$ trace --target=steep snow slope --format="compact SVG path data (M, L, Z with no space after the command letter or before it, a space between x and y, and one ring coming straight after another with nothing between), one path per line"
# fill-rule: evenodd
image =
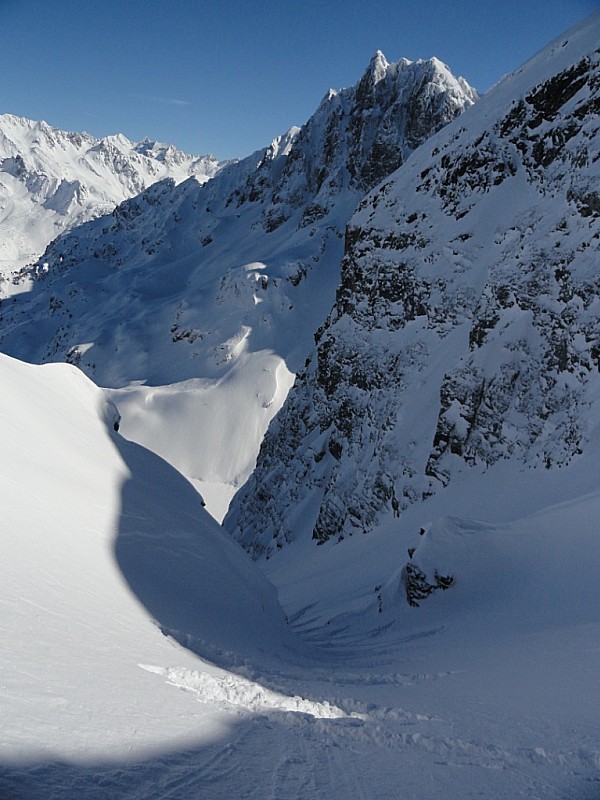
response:
M227 524L253 554L269 553L297 537L311 537L318 543L371 529L380 519L401 517L408 507L442 491L462 473L478 473L505 459L512 463L511 493L530 479L532 469L569 471L585 457L600 422L600 309L598 271L600 232L600 117L600 17L596 14L583 26L559 39L490 92L478 105L420 148L406 165L367 196L348 226L341 284L331 314L317 335L317 348L264 441L256 472L238 497Z
M108 754L137 751L194 732L196 720L180 716L184 705L139 669L141 664L170 664L175 654L167 634L222 662L250 657L256 662L276 662L292 643L272 588L200 505L198 495L186 481L160 458L112 432L119 412L78 369L67 365L30 366L0 355L2 446L0 493L2 664L2 755L39 751L54 756ZM177 661L188 669L203 670L203 661L179 650Z
M169 145L148 141L133 143L121 134L97 139L85 133L69 133L52 127L44 122L36 122L4 113L0 118L0 297L24 289L18 282L18 271L38 258L53 239L67 229L109 212L120 202L140 192L152 183L169 176L179 182L193 175L202 183L213 176L222 165L211 156L199 157L188 155Z
M71 365L29 366L0 355L2 449L0 455L0 609L0 797L26 800L86 798L120 800L279 798L345 800L349 797L463 800L495 796L541 800L594 797L600 765L598 691L600 612L595 584L600 564L596 526L600 505L598 490L506 526L438 516L427 525L413 558L427 577L439 567L456 577L451 587L409 607L401 568L405 538L391 525L376 534L382 546L373 549L371 537L353 537L342 549L329 543L319 549L321 561L272 559L286 605L297 610L292 623L306 640L302 646L285 627L272 588L200 507L196 492L166 463L112 431L119 414L104 394ZM502 480L482 475L481 494L502 490ZM405 514L415 530L424 509L414 505ZM589 468L600 468L598 447ZM438 496L427 510L439 515Z
M123 389L113 395L123 412L123 433L157 451L202 486L210 501L216 489L217 508L249 476L266 426L277 411L313 343L313 334L330 309L339 277L345 223L367 189L403 162L416 146L474 102L475 92L437 60L390 64L378 52L357 86L337 92L330 91L310 120L243 161L228 166L201 188L194 179L177 186L163 180L116 209L113 215L92 222L56 240L25 278L33 283L29 291L2 304L1 349L29 361L66 360L77 364L100 384Z

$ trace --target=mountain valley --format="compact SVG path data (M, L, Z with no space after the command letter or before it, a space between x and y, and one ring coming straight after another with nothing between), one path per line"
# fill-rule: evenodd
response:
M0 305L1 533L0 797L4 799L251 800L473 800L484 797L591 800L600 797L599 675L600 667L600 483L600 11L549 44L482 97L438 60L389 62L378 50L357 85L328 92L311 118L246 158L231 163L185 155L170 145L66 133L10 115L0 115Z

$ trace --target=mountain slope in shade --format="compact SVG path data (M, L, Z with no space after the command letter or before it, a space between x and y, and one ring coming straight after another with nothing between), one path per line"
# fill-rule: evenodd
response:
M119 418L116 408L78 369L68 365L31 366L0 355L2 440L0 537L2 544L0 604L2 611L2 761L17 754L34 753L43 758L138 755L181 737L210 736L211 726L224 724L215 719L198 723L197 714L185 714L187 702L177 702L177 694L140 668L140 664L179 666L217 676L219 671L173 643L178 640L220 664L250 658L254 664L277 662L295 649L272 587L200 505L198 495L185 479L155 455L121 438L112 428Z
M39 258L48 244L62 232L93 218L108 213L123 200L137 194L158 180L171 176L177 183L193 175L202 183L214 175L222 165L211 156L198 157L185 154L171 145L145 140L136 144L120 134L97 139L85 133L70 133L55 128L42 121L36 122L4 113L0 118L0 297L22 289L18 283L18 271Z
M317 349L264 440L256 472L236 500L227 525L254 555L269 553L297 537L309 536L319 543L370 530L381 518L401 518L407 508L443 490L461 474L477 473L508 459L513 465L515 486L527 480L531 470L569 469L584 457L599 428L600 317L598 271L600 235L600 121L600 16L596 16L555 42L491 91L478 105L420 148L406 165L367 196L349 224L340 286L332 312L317 334Z
M163 800L167 797L297 797L336 800L357 796L385 798L423 798L461 800L498 795L542 800L593 796L600 760L597 732L600 611L596 589L600 550L597 545L598 489L586 493L585 476L566 475L572 500L504 524L477 521L448 508L440 514L439 496L432 498L422 536L414 532L412 562L429 583L440 574L453 580L446 590L406 603L409 581L402 565L406 538L391 524L369 537L352 537L343 548L325 544L317 561L306 548L301 559L274 558L270 562L290 621L286 628L272 589L257 568L200 508L197 494L169 465L113 431L119 414L104 394L71 365L29 366L0 355L2 446L0 457L0 531L1 685L0 796L10 798ZM480 475L479 498L504 490L498 475ZM424 510L413 504L401 521L416 530ZM595 485L600 462L597 446L587 475ZM459 487L453 485L455 506L460 505ZM473 482L462 488L473 498Z
M210 502L212 488L228 497L250 474L265 428L280 406L333 301L343 249L343 233L348 218L367 190L407 158L414 148L473 103L477 94L438 60L390 63L378 52L356 87L328 93L311 119L243 161L227 166L202 187L193 179L176 186L166 179L119 206L113 214L82 226L52 243L41 260L24 277L31 288L2 305L0 348L27 361L66 360L77 365L99 383L120 390L113 395L123 414L123 433L157 451L202 486Z

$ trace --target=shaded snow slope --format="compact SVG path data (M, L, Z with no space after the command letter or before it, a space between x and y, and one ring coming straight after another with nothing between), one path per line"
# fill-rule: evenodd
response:
M277 661L292 643L273 589L200 506L198 495L183 477L152 453L122 439L112 428L119 415L105 395L74 367L66 365L29 366L0 355L2 446L0 489L1 582L0 599L2 625L1 666L2 757L86 758L146 754L150 746L172 746L180 736L206 735L207 724L183 713L187 705L140 668L140 664L179 665L190 670L212 669L190 653L172 648L175 639L223 664L250 658L255 663Z
M441 494L366 537L352 537L342 548L326 542L315 560L301 539L268 563L302 647L284 627L271 587L201 508L194 489L166 463L112 431L118 413L105 395L71 365L30 366L0 355L1 494L0 796L24 800L204 798L226 800L235 797L345 800L349 797L463 800L496 796L537 800L591 799L597 794L600 760L598 691L600 612L596 581L600 563L596 529L600 503L596 478L600 465L598 447L588 460L589 474L567 473L558 487L572 499L533 515L525 491L514 500L512 522L477 522L463 513L484 504L507 489L501 463L474 481L452 482L452 502L441 503ZM408 606L404 564L411 562L431 581L437 571L453 578L451 586ZM543 481L533 495L551 489ZM407 560L406 544L416 548Z
M208 484L227 496L246 480L252 469L262 436L312 346L313 335L330 310L338 283L345 224L365 192L407 158L415 147L474 102L477 94L438 60L390 63L378 52L356 87L328 93L311 119L244 160L227 166L202 187L193 179L176 186L166 179L118 207L112 215L93 221L56 240L22 280L31 282L30 290L2 303L0 349L34 363L61 359L78 365L99 384L125 390L114 395L123 411L123 434L156 450L199 485ZM222 465L222 456L203 446L207 442L219 442L219 453L231 449L234 455Z
M581 26L570 31L497 86L470 111L421 147L401 169L377 187L362 203L348 226L341 282L331 314L317 335L317 348L264 441L256 471L237 500L226 524L253 554L269 553L297 537L311 537L316 543L369 530L381 519L395 518L450 484L462 473L482 471L505 459L513 464L512 486L530 480L531 470L573 469L597 436L600 419L600 317L598 269L600 234L599 176L600 16L594 15Z
M197 157L183 153L171 145L145 140L136 144L120 134L97 139L85 133L70 133L54 128L43 121L37 122L3 113L0 117L0 297L24 289L19 283L19 271L40 257L48 244L62 232L95 217L108 213L121 201L138 193L158 180L171 176L177 183L193 175L202 183L213 176L222 165L210 156Z

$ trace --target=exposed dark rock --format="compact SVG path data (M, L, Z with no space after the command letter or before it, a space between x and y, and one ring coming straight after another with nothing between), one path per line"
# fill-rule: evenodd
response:
M443 133L432 150L422 147L400 171L380 185L360 204L347 229L341 279L333 309L316 336L316 350L266 437L253 478L234 502L227 524L253 554L263 553L272 530L280 542L308 534L319 543L367 531L387 515L394 516L446 486L457 472L477 465L485 469L503 459L515 459L531 467L567 466L584 451L590 435L587 421L590 407L599 403L594 387L600 360L600 285L596 256L600 239L598 180L600 125L595 109L600 93L600 57L576 53L572 66L553 74L548 60L547 79L523 88L508 107L494 106L494 95ZM428 582L414 564L407 567L408 600L415 602L452 582L449 575ZM269 509L258 508L252 497L266 482L272 494ZM327 454L319 460L308 456L320 436L328 436ZM305 511L291 523L280 510L298 506Z
M416 565L412 563L407 563L404 568L402 574L402 580L404 584L407 602L411 607L419 607L421 601L425 600L434 592L440 590L445 591L453 585L454 581L454 576L442 576L435 570L433 583L429 582L425 573Z

